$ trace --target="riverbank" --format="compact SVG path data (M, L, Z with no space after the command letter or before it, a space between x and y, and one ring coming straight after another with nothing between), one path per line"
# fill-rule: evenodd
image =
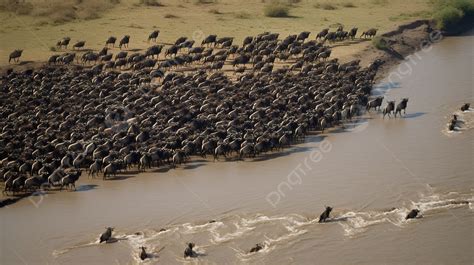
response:
M389 70L395 65L399 63L402 59L410 54L415 52L421 48L424 41L429 40L429 33L427 29L429 28L429 21L417 21L399 26L396 30L393 30L381 35L387 39L390 44L391 52L377 49L373 46L371 41L356 41L353 43L337 43L332 48L333 52L333 56L343 62L355 60L361 60L361 65L367 65L378 59L382 59L385 63L377 74L376 80L380 80L388 75ZM2 200L6 199L6 201L1 204L6 205L16 202L18 200L13 200L2 195Z

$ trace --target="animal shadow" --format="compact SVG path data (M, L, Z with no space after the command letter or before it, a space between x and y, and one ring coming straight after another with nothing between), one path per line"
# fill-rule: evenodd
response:
M411 113L401 116L406 119L416 118L422 116L426 114L425 112L417 112L415 113Z

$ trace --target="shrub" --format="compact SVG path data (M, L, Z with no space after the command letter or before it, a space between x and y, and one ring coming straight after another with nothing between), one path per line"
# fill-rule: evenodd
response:
M433 16L436 21L438 28L449 31L457 31L465 25L469 26L474 19L474 2L471 0L434 0L434 14Z
M313 6L315 6L315 8L326 10L334 10L338 8L333 4L330 2L323 2L321 3L317 3Z
M341 5L344 7L349 8L353 8L357 6L353 3L351 2L350 2L343 2Z
M165 13L164 18L178 18L178 16L171 14L166 14Z
M242 11L243 12L238 12L234 14L235 18L242 19L247 19L251 18L251 15L249 13Z
M156 7L159 6L163 6L163 4L157 0L139 0L139 3L142 5L148 6L152 6Z
M271 3L265 6L264 11L265 16L270 17L288 17L289 15L289 7L286 5L281 3L273 2L275 3Z
M223 14L217 9L212 9L208 11L210 12L208 13L215 14Z
M384 50L388 49L389 45L388 47L387 41L384 38L380 37L375 37L372 41L373 44L377 49Z
M195 0L195 4L212 4L218 2L215 0Z
M456 24L460 22L464 15L463 11L460 10L456 8L449 6L442 9L435 14L435 18L437 22L437 26L442 29L449 29L456 25Z

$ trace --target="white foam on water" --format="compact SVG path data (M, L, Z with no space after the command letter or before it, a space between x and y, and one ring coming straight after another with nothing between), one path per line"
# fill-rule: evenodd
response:
M132 234L115 234L117 240L124 240L130 245L130 253L137 264L155 264L158 256L158 248L164 248L162 242L166 241L169 245L181 244L186 235L193 235L199 232L199 237L204 238L195 250L200 256L194 259L184 259L179 251L176 255L176 261L183 263L206 263L205 254L214 247L223 245L233 241L240 242L250 239L260 238L265 247L261 251L253 253L231 246L227 246L233 249L237 258L242 262L249 262L258 255L265 255L279 248L287 246L296 242L308 231L318 232L325 227L320 225L315 231L311 230L319 225L318 218L313 219L297 214L292 214L281 216L268 216L258 213L252 216L241 216L235 215L216 222L194 224L190 223L178 224L167 227L167 231L160 231L151 229ZM413 209L419 209L423 218L429 218L439 212L451 209L464 207L472 211L474 199L473 191L469 194L463 194L454 191L441 194L420 195L419 200L406 202L403 206L386 210L355 211L335 212L325 225L336 223L342 227L345 236L352 237L366 231L373 226L385 223L403 228L413 223L413 220L405 220L406 215ZM97 238L92 241L55 251L52 253L56 257L78 248L99 246ZM151 260L140 261L138 254L143 245L151 255ZM208 239L208 245L202 245Z
M242 226L237 223L237 222L233 224L236 228L237 229L233 232L227 233L221 235L218 231L214 230L211 231L212 238L211 241L216 244L227 242L236 238L238 238L249 232L254 230L255 228L256 227Z

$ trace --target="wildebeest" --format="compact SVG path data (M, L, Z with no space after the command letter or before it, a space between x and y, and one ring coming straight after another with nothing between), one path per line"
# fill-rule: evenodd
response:
M154 30L148 37L148 43L151 40L153 40L155 43L159 35L160 31L158 30Z
M9 64L13 58L14 62L18 62L20 57L21 57L23 50L16 49L18 50L14 50L11 54L10 52L9 59Z
M324 40L325 41L333 42L336 41L337 37L338 32L337 34L337 32L329 32L325 35Z
M258 252L264 248L264 245L260 243L257 243L255 246L250 249L249 253L251 253Z
M112 36L110 37L106 40L105 47L106 45L106 47L110 45L111 43L112 47L115 47L115 45L117 38Z
M377 109L377 107L378 107L380 111L380 107L381 107L384 97L382 96L380 96L376 98L369 101L368 102L366 106L366 110L369 111L370 111L371 108Z
M362 39L362 37L367 38L367 37L370 38L375 36L377 32L377 29L373 28L372 28L368 30L363 32L361 36Z
M148 48L145 54L146 57L151 56L153 59L155 56L155 54L158 58L164 46L162 45L155 45Z
M206 45L210 44L214 44L215 45L217 39L217 35L208 35L206 38L205 37L201 43L201 45L207 44Z
M244 55L241 55L235 58L234 59L232 63L232 64L234 67L240 64L244 64L244 65L250 61L250 56L246 54L242 54Z
M70 54L66 54L60 57L61 58L61 62L66 65L71 63L73 62L76 55L75 53L68 53Z
M359 28L355 27L351 29L348 34L348 38L353 39L355 38L357 33L358 29Z
M173 45L169 47L165 52L165 57L170 56L176 55L177 54L179 50L179 46L175 45Z
M453 117L450 122L448 126L448 130L450 131L454 131L455 129L455 127L457 123L457 115L454 114Z
M130 41L130 37L129 35L125 35L120 41L119 43L119 47L121 50L122 46L126 48L128 48L129 43Z
M324 222L328 219L331 212L333 208L328 206L326 206L325 211L320 215L319 220L318 222L320 223Z
M322 30L322 31L317 34L316 39L316 40L319 39L323 39L329 32L329 28L326 28Z
M112 231L115 229L112 227L107 227L105 232L101 234L100 238L99 243L105 242L107 243L112 237Z
M77 172L65 174L67 175L61 179L61 184L60 189L61 191L64 186L68 189L70 188L68 187L74 188L74 190L76 190L75 183L79 178L82 172L80 171L82 170L78 170Z
M397 104L395 112L395 116L396 118L398 112L399 113L401 117L401 112L403 109L404 113L405 114L406 114L406 110L408 99L409 98L403 98L401 102Z
M418 214L420 211L417 209L412 209L408 214L405 219L407 220L408 219L412 219L416 218Z
M395 101L388 101L386 106L383 110L383 119L387 114L390 118L391 116L390 114L394 111L395 107Z
M296 40L299 41L303 41L309 37L310 33L309 31L304 31L302 32L298 35Z
M231 44L234 38L232 37L224 37L217 39L216 44L216 45L219 44L223 46L224 42L225 43L231 42L229 43Z
M78 49L80 49L84 47L85 45L85 41L80 41L76 42L73 46L73 50L77 48Z
M119 169L118 166L118 165L113 162L104 167L103 174L103 178L104 180L107 179L107 176L113 175L114 177Z
M109 48L105 47L103 48L102 48L100 52L99 51L98 55L101 56L107 55L108 49Z
M88 52L88 53L83 54L82 58L82 62L84 63L93 62L97 62L99 58L99 55L96 53L92 52Z
M252 36L248 36L244 38L242 46L245 47L247 45L251 44L253 40L253 37Z
M115 60L122 59L126 58L128 54L128 52L124 51L120 51L120 52L116 54L115 59Z
M184 258L191 257L195 257L197 256L196 252L193 251L193 249L195 245L194 243L188 243L186 248L184 252Z
M148 255L146 251L146 248L142 246L140 249L141 249L140 255L139 255L141 260L144 260L148 258Z
M63 47L67 48L67 46L68 46L71 39L68 37L63 38L62 40L58 41L56 46L60 49Z
M48 64L54 64L58 61L56 60L61 56L59 55L52 55L48 60Z
M175 41L174 45L177 46L179 45L187 40L187 37L180 37Z

